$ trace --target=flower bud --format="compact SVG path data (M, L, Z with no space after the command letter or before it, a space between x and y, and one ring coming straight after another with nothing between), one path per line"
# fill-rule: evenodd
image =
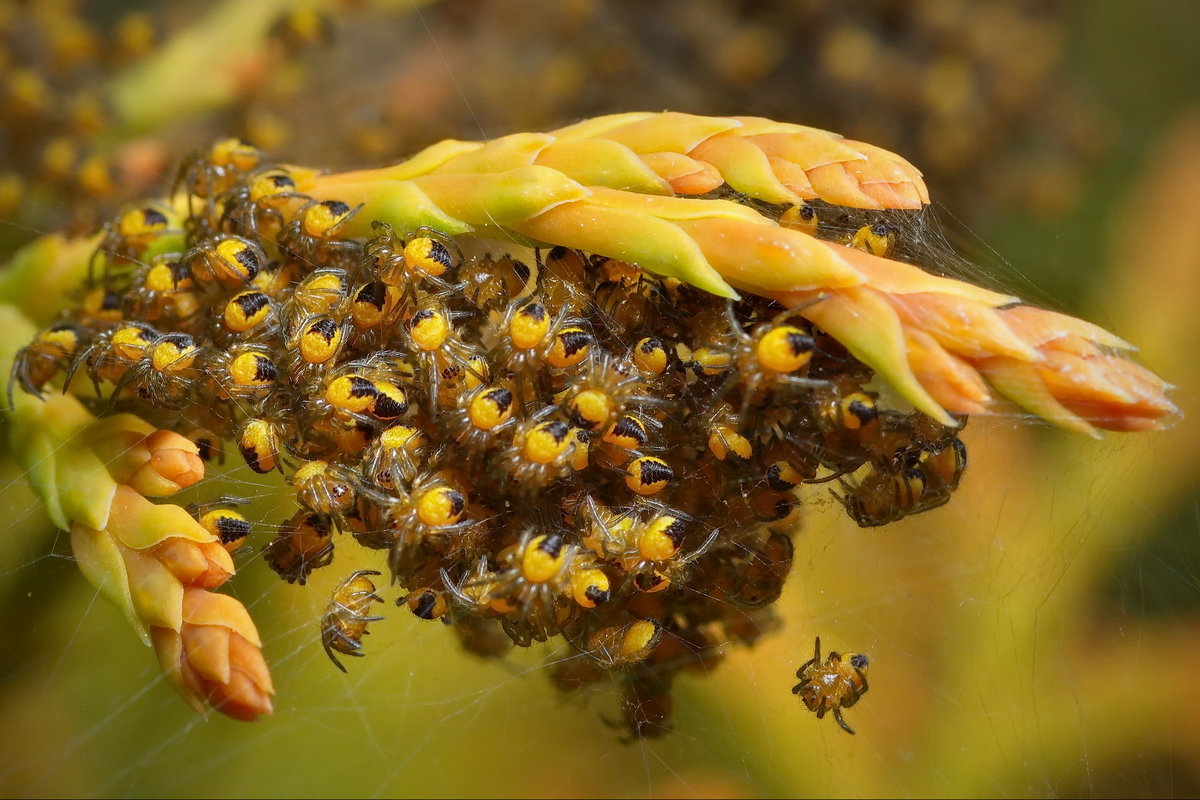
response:
M149 459L132 473L127 482L143 495L155 497L171 495L200 481L204 476L204 465L199 455L199 448L191 441L179 434L164 430L158 430L146 437L144 444L149 454Z
M179 632L158 626L151 629L152 642L164 673L188 703L201 711L206 703L219 712L238 720L251 721L273 710L271 699L274 689L262 652L257 632L244 606L234 598L195 588L185 590L183 601L183 623Z
M147 551L165 566L182 584L208 589L215 588L226 582L235 572L229 552L218 542L207 542L199 543L177 537L170 537Z

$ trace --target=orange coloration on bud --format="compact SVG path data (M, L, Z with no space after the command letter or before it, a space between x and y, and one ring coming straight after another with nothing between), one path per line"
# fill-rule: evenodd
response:
M130 463L131 470L124 474L119 474L122 470L114 469L114 479L131 486L141 494L152 497L169 496L200 481L204 476L204 467L196 444L179 434L164 429L152 433L130 451L125 461L141 462L135 467Z
M683 195L703 194L714 190L721 186L724 181L719 171L712 165L681 154L671 153L652 153L641 156L641 160L653 171L667 182L675 193Z
M857 358L876 369L915 406L944 424L954 424L945 413L970 414L994 412L993 391L1035 415L1068 429L1096 436L1096 428L1120 431L1154 430L1165 426L1179 411L1166 395L1168 384L1119 352L1133 349L1124 340L1090 323L1058 313L1016 304L1016 299L916 270L911 266L842 247L853 266L869 274L871 284L816 292L767 292L788 307L809 303L800 313L842 342Z
M158 474L182 488L186 488L204 478L204 466L197 445L180 434L171 431L161 430L149 436L146 443L151 453L151 463Z
M271 699L274 689L261 649L261 641L246 609L234 598L189 587L183 595L183 620L180 632L158 626L151 629L152 642L164 673L184 698L199 711L206 703L227 716L244 721L251 721L273 710Z
M218 542L195 542L171 536L149 550L149 554L159 561L184 585L210 589L224 584L234 573L235 569L228 551Z

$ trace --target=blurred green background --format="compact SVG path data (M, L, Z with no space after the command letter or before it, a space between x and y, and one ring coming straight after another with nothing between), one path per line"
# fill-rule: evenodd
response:
M334 582L373 556L339 556L339 568L300 587L284 585L249 553L232 587L257 620L279 690L275 715L251 725L195 716L174 694L116 610L97 597L8 461L0 501L9 523L0 541L0 788L3 796L385 795L652 796L896 795L1195 796L1200 788L1200 505L1196 504L1200 376L1200 83L1200 5L1189 1L901 0L640 3L579 0L216 4L0 3L0 259L39 232L92 226L129 198L166 189L177 159L221 134L241 134L282 157L325 166L386 163L434 141L554 127L594 113L635 109L758 114L830 128L899 151L925 170L940 211L969 260L1019 294L1104 324L1141 347L1145 363L1172 381L1186 418L1164 433L1083 441L1011 416L972 420L965 435L972 464L950 505L883 529L857 530L821 490L811 492L777 633L729 657L713 674L680 679L672 734L655 742L621 743L617 688L566 697L545 680L555 654L538 648L493 662L460 653L450 632L396 609L372 628L367 657L338 673L321 652L316 626ZM817 634L826 646L871 654L871 691L847 715L857 737L811 717L788 691ZM250 482L262 536L284 514L270 505L271 487ZM325 22L306 35L295 9L314 9ZM262 480L241 469L228 480Z

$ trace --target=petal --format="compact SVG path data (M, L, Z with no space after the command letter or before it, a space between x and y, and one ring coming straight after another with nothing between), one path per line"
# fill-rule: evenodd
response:
M970 363L946 351L934 338L919 330L907 330L906 337L909 364L917 378L941 406L953 413L963 415L985 413L992 400L985 381Z
M196 588L189 588L185 590L183 606L183 618L190 625L218 625L227 627L240 635L257 647L261 647L261 641L256 628L248 612L240 601L230 596L211 592Z
M230 660L232 668L228 682L210 687L207 697L214 709L234 719L241 721L253 721L262 715L272 713L273 707L270 696L273 692L268 671L260 651L236 634L230 636Z
M770 203L798 204L801 198L776 175L766 154L752 143L739 136L734 131L709 138L688 153L694 158L711 164L734 190Z
M181 632L183 644L183 654L194 670L205 680L220 683L228 683L230 675L230 665L229 652L231 632L228 628L221 626L201 626L185 624Z
M205 713L204 695L195 689L196 681L189 682L185 677L183 666L183 647L181 635L175 629L156 627L151 629L151 640L163 675L192 708L199 713Z
M478 150L483 147L483 143L448 139L439 142L421 151L414 156L396 165L374 169L349 171L320 177L321 181L349 183L373 183L383 181L407 181L414 177L431 173L449 160ZM293 172L293 179L300 183L302 179ZM313 175L307 177L316 178L319 176Z
M602 139L587 139L575 141L566 141L559 139L539 153L536 163L559 171L585 186L602 186L645 194L668 195L672 193L671 187L636 154L624 145Z
M539 153L555 140L551 134L517 133L489 140L481 147L457 155L445 161L432 170L427 174L480 174L501 172L515 169L533 164Z
M855 356L889 382L896 391L915 407L943 425L956 428L958 423L937 403L916 377L908 361L904 331L899 318L885 298L871 289L864 287L849 287L830 292L801 310L801 314L833 336ZM787 296L788 302L796 298Z
M1016 297L996 292L958 280L933 275L911 264L873 255L856 248L842 247L841 257L848 261L857 270L866 276L868 283L877 290L890 294L937 293L953 295L992 307L1004 306L1019 301ZM830 243L829 247L841 247Z
M714 166L681 154L673 153L651 153L640 156L643 162L659 176L669 184L674 193L682 195L704 194L720 187L725 182L721 174Z
M169 537L146 552L161 562L185 585L203 588L214 588L223 584L234 574L235 569L228 551L218 542L197 543L177 537Z
M376 220L387 223L400 233L414 231L421 227L430 227L449 235L467 234L474 230L473 226L446 213L412 181L370 180L359 182L334 181L331 176L320 176L308 183L297 182L297 190L310 195L318 200L338 199L353 205L363 203L367 208L350 218L345 227L345 235L368 239L375 235L370 226Z
M847 249L834 246L801 232L775 225L732 219L709 219L679 220L674 223L698 244L710 264L731 284L759 294L793 291L819 290L855 285L863 282L863 276L841 258L841 251Z
M1040 361L1042 357L1039 351L1024 342L1011 331L990 307L953 295L927 293L913 293L888 297L906 327L917 328L931 335L948 350L967 358L980 358L1000 355L1026 361Z
M689 153L705 139L741 125L737 120L730 118L699 116L677 112L663 112L607 129L601 134L603 138L623 144L639 154L662 152Z
M107 532L76 523L70 527L72 554L79 568L87 579L100 593L117 607L145 644L150 645L150 640L146 625L135 609L130 591L129 576L119 546Z
M672 223L631 210L601 206L587 201L559 205L516 227L519 232L541 242L584 250L631 263L657 274L676 278L721 297L737 297L736 293L708 262L695 242Z
M579 122L552 131L556 139L563 141L574 141L602 137L609 131L632 123L648 119L655 116L655 112L625 112L599 116L585 119Z
M119 485L114 493L108 525L108 529L123 545L135 549L147 549L169 537L178 537L195 542L206 542L215 541L214 536L207 531L182 507L168 504L155 505L129 486Z
M1020 305L999 310L1005 318L1008 325L1020 336L1035 347L1039 347L1069 335L1074 335L1107 347L1125 350L1136 350L1130 343L1098 326L1084 320L1056 312L1025 305Z
M773 173L787 190L804 200L816 199L818 195L806 173L799 165L786 160L769 156L768 161Z
M503 172L478 175L433 175L416 178L412 182L444 213L474 225L515 225L558 205L588 196L589 191L579 183L548 167L533 165Z
M819 197L831 203L854 208L873 209L880 209L885 206L862 189L854 170L841 161L805 170Z
M97 528L106 528L111 518L110 511L118 486L109 474L104 465L91 450L85 449L71 453L65 444L56 454L57 486L60 508L67 519Z
M181 629L184 588L177 578L162 564L151 556L129 548L121 548L121 553L126 565L129 581L129 588L133 606L143 623L153 627L162 627L177 631Z
M1094 427L1059 402L1047 388L1034 364L1006 358L992 358L975 362L977 367L999 393L1022 408L1061 427L1098 438L1099 434Z

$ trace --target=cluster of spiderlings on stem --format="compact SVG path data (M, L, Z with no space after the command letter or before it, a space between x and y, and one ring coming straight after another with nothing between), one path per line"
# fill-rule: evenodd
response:
M871 372L793 310L754 296L733 303L625 263L569 249L530 250L378 225L366 242L339 235L358 208L299 195L287 170L240 142L224 141L180 170L186 203L132 207L107 227L82 301L20 352L11 383L37 394L61 372L68 386L93 383L98 408L128 410L190 436L211 456L233 441L252 470L287 475L299 509L261 549L269 568L295 584L334 561L335 548L357 545L385 552L392 579L415 615L448 623L471 652L487 655L561 636L571 653L552 672L558 686L572 689L613 675L624 687L626 724L636 737L666 730L671 679L683 668L713 662L729 642L752 642L773 625L772 607L790 570L801 483L826 483L858 525L884 524L946 502L965 466L965 451L952 430L922 415L881 409L867 388ZM322 623L322 641L329 655L359 655L377 593L368 571L356 571L338 588ZM197 510L224 541L242 540L250 527L224 498ZM890 246L888 227L869 222L844 234L848 243L870 249ZM781 210L781 222L815 229L818 213L808 207Z

